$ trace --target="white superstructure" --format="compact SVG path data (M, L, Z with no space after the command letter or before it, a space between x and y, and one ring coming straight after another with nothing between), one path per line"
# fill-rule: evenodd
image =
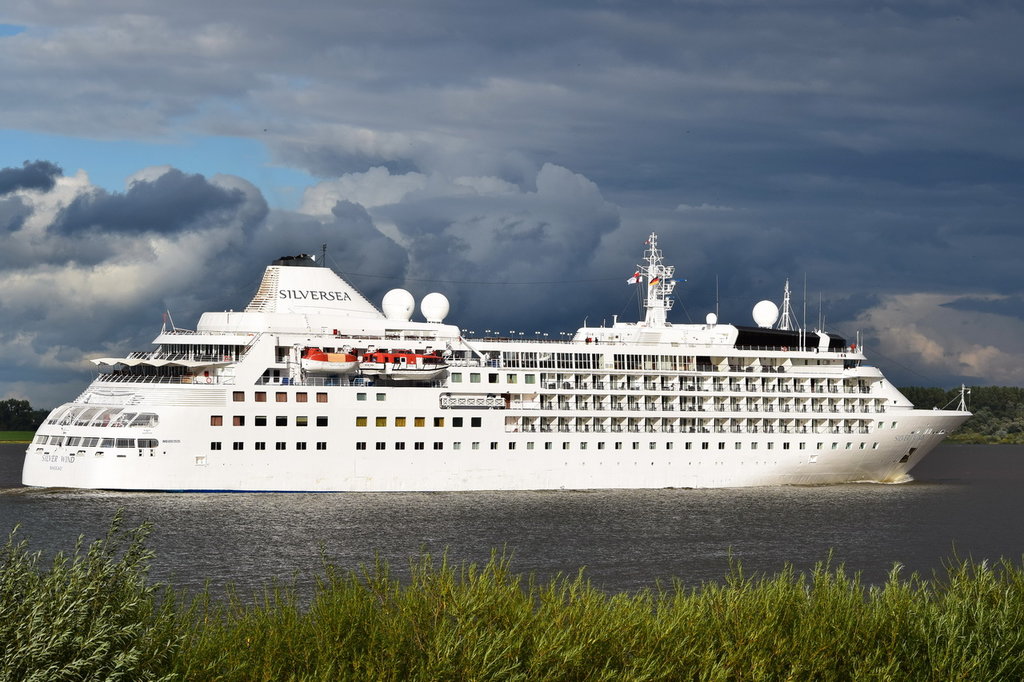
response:
M52 411L28 449L22 478L25 485L136 490L383 491L715 487L901 480L935 445L970 415L967 411L917 410L864 357L862 350L831 334L791 329L788 322L773 330L779 307L764 301L754 308L757 328L720 324L712 314L704 325L668 322L675 282L651 234L645 258L630 281L647 290L644 321L581 328L569 342L463 338L459 328L443 322L449 303L440 293L426 296L420 309L427 322L413 321L414 301L408 291L390 291L379 311L338 275L305 256L282 259L267 268L258 292L243 312L206 312L194 331L163 329L154 350L93 361L106 368L77 399Z

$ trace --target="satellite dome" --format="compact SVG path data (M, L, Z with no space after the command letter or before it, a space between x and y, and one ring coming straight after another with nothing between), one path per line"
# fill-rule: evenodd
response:
M762 300L755 305L752 312L753 318L758 327L765 328L771 328L775 323L778 318L779 310L778 306L774 302L767 300Z
M429 322L441 323L449 311L449 300L442 294L435 292L426 295L422 300L420 306L420 310L424 317Z
M415 306L415 300L411 293L406 290L398 288L399 289L393 289L386 293L382 300L382 309L387 319L392 320L408 321L413 313Z
M706 317L706 323L709 325L713 325L717 324L718 318L715 313L708 313Z

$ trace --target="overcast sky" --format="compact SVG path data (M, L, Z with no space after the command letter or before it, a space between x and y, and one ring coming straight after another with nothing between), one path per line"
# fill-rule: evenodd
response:
M673 322L700 321L716 306L716 282L722 321L751 324L750 309L761 298L780 302L784 280L791 279L798 316L814 326L820 305L828 328L853 338L860 331L871 359L900 385L1024 384L1024 164L1024 9L1016 2L938 0L917 2L598 2L441 0L400 2L96 1L5 0L0 11L0 394L46 407L74 398L94 375L88 358L147 348L168 309L179 327L193 327L202 311L244 308L270 259L329 246L329 261L374 301L399 285L420 297L436 289L451 299L450 321L468 330L562 331L637 316L634 288L626 284L653 230L681 278Z

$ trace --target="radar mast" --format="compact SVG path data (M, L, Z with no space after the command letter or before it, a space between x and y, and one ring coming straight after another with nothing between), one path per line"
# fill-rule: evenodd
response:
M797 329L791 307L791 295L788 277L785 281L783 304L781 313L778 324L777 329L789 331Z
M652 232L646 243L648 247L645 253L645 263L638 266L638 270L647 279L646 312L644 325L648 327L667 327L667 312L672 309L673 301L671 295L675 287L674 266L663 265L662 252L657 246L657 235Z

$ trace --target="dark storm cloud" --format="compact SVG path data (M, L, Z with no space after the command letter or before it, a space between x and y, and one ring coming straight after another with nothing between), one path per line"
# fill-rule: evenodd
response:
M12 198L6 199L0 198L0 234L15 232L21 228L25 220L31 213L31 209L23 202L17 198Z
M961 297L944 304L943 307L965 311L973 311L1011 317L1024 320L1024 295L1012 296L995 298Z
M198 223L220 213L232 211L244 203L245 197L241 190L223 188L210 183L201 175L184 173L173 168L155 179L134 181L125 193L111 193L101 190L76 197L61 213L51 227L56 234L73 235L86 231L110 233L139 233L152 232L164 234L196 229Z
M62 174L62 169L57 165L48 161L37 160L33 162L24 161L21 168L13 167L0 168L0 197L15 191L29 189L48 191L54 187L57 177Z

